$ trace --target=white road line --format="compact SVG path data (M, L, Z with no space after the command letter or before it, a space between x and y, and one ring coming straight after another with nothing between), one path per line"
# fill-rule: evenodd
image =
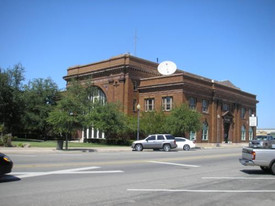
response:
M275 190L196 190L178 189L127 189L127 191L132 192L181 192L198 193L275 193Z
M101 167L95 167L95 166L93 167L75 168L71 169L59 170L55 171L43 172L13 172L9 174L12 175L13 175L21 179L23 178L32 177L42 176L51 175L69 174L99 174L116 173L122 173L125 171L119 170L99 171L82 171L85 170L98 169Z
M173 163L167 162L153 161L147 161L151 163L161 164L172 165L176 166L189 167L199 167L201 166L195 165L183 164Z
M202 177L202 179L211 179L220 180L218 179L223 180L227 179L230 180L275 180L275 177Z

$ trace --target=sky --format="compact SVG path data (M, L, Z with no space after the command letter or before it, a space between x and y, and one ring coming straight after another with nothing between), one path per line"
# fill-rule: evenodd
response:
M256 95L259 102L257 106L258 128L275 128L275 0L0 0L0 67L4 69L11 68L16 64L21 63L25 69L25 77L27 82L37 78L51 78L61 90L65 88L66 83L63 79L69 67L101 61L122 54L126 53L155 62L168 60L176 63L178 69L219 81L228 80L244 91Z

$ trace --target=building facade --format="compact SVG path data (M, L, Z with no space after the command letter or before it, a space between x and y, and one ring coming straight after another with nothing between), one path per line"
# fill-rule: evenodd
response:
M166 76L159 74L157 70L158 63L149 61L126 54L113 57L107 60L101 61L86 65L71 67L67 69L67 74L64 78L68 83L72 78L82 81L91 81L94 86L98 87L99 95L108 102L119 102L122 106L123 112L128 115L136 115L137 111L137 104L140 104L140 110L146 112L163 110L165 113L169 113L173 108L184 103L189 105L190 108L202 113L202 130L195 133L191 132L187 134L187 138L194 139L199 143L213 143L232 142L234 143L247 142L256 135L256 127L249 127L249 118L252 114L256 115L256 103L257 105L256 95L245 92L235 86L229 81L217 81L183 71L177 70L174 74ZM91 128L82 132L82 138L104 138L104 134Z

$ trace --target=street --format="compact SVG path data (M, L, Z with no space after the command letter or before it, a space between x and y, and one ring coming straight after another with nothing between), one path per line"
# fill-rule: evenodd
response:
M126 152L83 152L77 151L73 152L43 153L7 153L14 162L14 167L11 173L0 178L0 205L11 206L28 206L32 205L39 206L57 205L61 206L74 205L126 205L210 205L257 205L268 206L274 205L275 199L275 176L263 173L259 167L243 167L238 160L241 155L241 148L224 148L222 149L213 149L165 152L161 151Z

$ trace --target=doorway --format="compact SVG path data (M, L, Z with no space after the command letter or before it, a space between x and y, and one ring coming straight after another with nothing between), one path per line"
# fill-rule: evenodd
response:
M224 125L224 142L227 143L229 142L229 135L230 123L225 122Z

